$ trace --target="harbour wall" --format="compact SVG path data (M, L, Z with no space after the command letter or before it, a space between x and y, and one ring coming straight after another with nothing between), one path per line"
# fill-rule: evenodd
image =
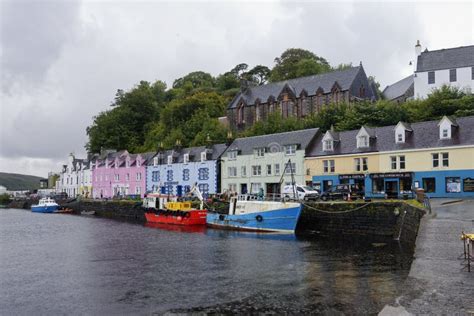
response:
M337 202L329 203L325 202L305 203L297 229L298 234L316 234L324 236L362 236L395 239L405 242L414 243L418 232L420 221L425 212L422 208L417 207L402 201L392 202L377 201L369 203L357 202ZM100 201L85 200L62 204L64 207L72 209L74 213L79 214L83 211L94 211L96 216L123 220L141 223L145 222L144 210L140 207L140 203L133 201Z
M330 236L338 235L342 237L347 236L374 236L399 240L404 242L413 243L415 242L421 219L425 213L424 209L412 205L403 201L390 202L380 201L367 203L361 202L308 203L304 206L297 230L302 233L313 233Z

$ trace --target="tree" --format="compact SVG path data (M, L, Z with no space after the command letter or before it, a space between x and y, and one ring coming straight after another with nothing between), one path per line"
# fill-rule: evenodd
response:
M208 73L201 71L196 71L190 73L183 77L175 80L173 83L173 88L177 89L178 88L185 89L190 89L190 90L202 87L215 87L215 79Z
M281 56L274 59L275 65L271 71L270 80L273 82L296 78L298 77L298 73L305 73L305 75L312 75L328 71L331 69L329 63L324 59L307 50L294 48L290 48L283 52ZM297 64L303 60L311 60L315 63L304 62ZM320 66L319 67L315 67L314 63Z
M266 83L267 82L270 75L270 70L268 67L261 65L257 65L245 74L247 79L253 82L258 85L261 85Z
M335 67L333 67L334 72L335 71L339 71L348 69L353 67L352 63L351 62L349 63L342 63Z

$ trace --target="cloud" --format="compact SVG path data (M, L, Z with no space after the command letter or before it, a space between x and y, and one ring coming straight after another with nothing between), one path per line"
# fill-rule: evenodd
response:
M215 75L226 72L239 63L273 65L274 58L291 46L308 49L325 58L333 65L350 62L357 64L362 61L367 74L375 76L383 87L410 73L409 61L414 58L414 44L418 38L431 49L472 44L472 3L443 4L395 2L382 3L370 2L201 2L76 2L2 1L1 6L1 21L0 158L0 170L37 174L50 168L55 171L71 151L81 157L85 156L84 146L87 140L86 127L92 123L93 116L108 109L117 89L129 89L141 80L165 80L170 87L174 79L196 70L203 70ZM453 22L450 16L461 16Z

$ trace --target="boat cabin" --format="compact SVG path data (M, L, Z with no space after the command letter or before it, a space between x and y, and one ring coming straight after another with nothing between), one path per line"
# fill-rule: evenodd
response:
M143 200L143 207L147 208L151 208L163 210L187 211L192 209L191 202L187 201L188 202L182 202L178 201L178 196L167 195L159 194L148 194Z

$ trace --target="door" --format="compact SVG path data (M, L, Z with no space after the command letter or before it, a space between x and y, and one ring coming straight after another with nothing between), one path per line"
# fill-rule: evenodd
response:
M247 184L245 183L240 185L240 190L241 194L247 194L248 190L247 188Z
M333 182L332 180L331 180L324 180L323 183L323 192L327 191L331 186L332 188Z
M386 181L385 184L385 191L388 198L398 198L398 185L397 181Z
M279 195L281 192L280 183L267 183L266 186L266 191L268 195Z

